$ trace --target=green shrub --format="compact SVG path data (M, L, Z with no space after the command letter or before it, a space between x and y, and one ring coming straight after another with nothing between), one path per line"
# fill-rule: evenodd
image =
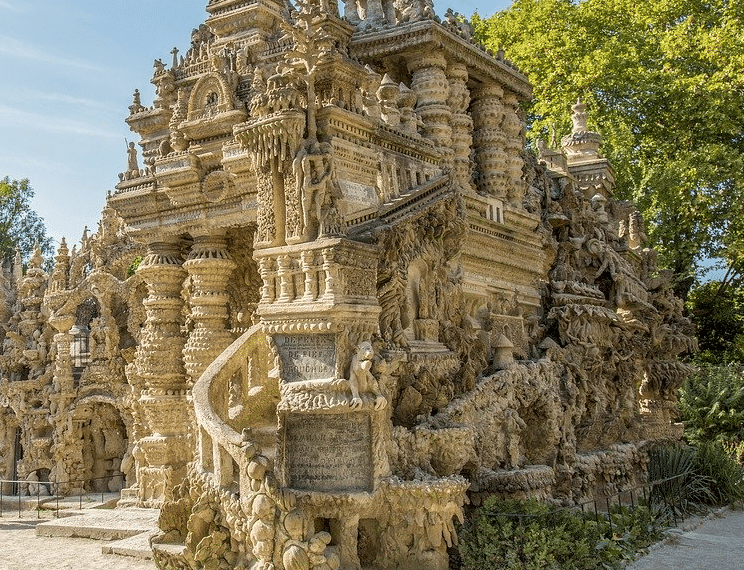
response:
M681 418L685 425L685 437L689 443L696 445L715 440L744 441L744 374L738 366L706 366L685 381L679 392L679 406Z
M648 472L648 480L652 482L660 482L653 486L650 492L650 501L653 508L666 517L671 517L701 510L702 506L712 504L715 500L711 488L714 482L711 478L699 472L696 468L698 453L696 448L682 443L658 447L653 450L649 457Z
M664 481L653 487L650 497L653 506L665 515L674 515L697 511L706 506L730 504L744 500L744 466L734 459L721 442L714 441L701 444L696 447L680 444L671 445L657 448L650 455L648 470L648 481Z
M733 459L744 466L744 441L722 441L721 443L727 454Z
M710 493L713 498L712 504L725 505L744 501L744 466L731 456L721 442L714 441L701 444L698 448L695 467L697 473L711 480Z
M534 500L524 502L489 499L461 529L459 550L463 570L488 570L495 569L520 570L547 569L586 570L598 568L619 568L623 560L633 557L635 553L660 537L662 530L648 508L619 506L613 507L611 516L605 513L588 513L542 504Z

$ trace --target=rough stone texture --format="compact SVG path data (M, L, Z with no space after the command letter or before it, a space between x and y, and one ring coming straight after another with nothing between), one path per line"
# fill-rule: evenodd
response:
M107 202L99 230L70 253L64 241L48 276L37 253L24 276L20 261L0 281L2 310L8 319L0 362L0 469L25 479L21 492L50 491L47 480L68 481L62 488L123 488L122 505L163 506L154 557L161 568L249 568L253 570L444 569L467 496L477 505L486 495L588 500L643 478L647 444L681 435L673 416L677 388L691 370L677 358L696 349L690 325L644 241L643 222L633 205L613 200L613 167L599 155L601 136L587 130L585 105L574 106L574 128L557 149L540 144L537 158L524 150L524 120L518 103L531 95L522 73L472 42L470 26L450 12L440 22L427 0L320 2L300 2L296 13L276 0L210 0L206 23L193 31L190 49L170 65L155 61L155 101L145 108L137 90L126 122L140 137L142 169L134 146L128 150L128 167Z

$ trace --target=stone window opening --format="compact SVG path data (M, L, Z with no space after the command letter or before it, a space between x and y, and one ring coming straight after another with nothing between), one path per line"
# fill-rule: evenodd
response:
M496 200L490 199L488 205L487 214L487 218L491 221L498 223L504 223L503 206L503 202L500 200Z
M70 347L70 352L72 363L74 381L77 385L84 371L91 361L90 342L90 324L99 314L98 304L95 299L91 298L86 300L78 306L76 313L76 321L70 331L72 337L72 341Z

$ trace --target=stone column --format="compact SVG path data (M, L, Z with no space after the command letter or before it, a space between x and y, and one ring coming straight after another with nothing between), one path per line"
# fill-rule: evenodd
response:
M186 371L190 378L190 385L196 382L205 369L228 347L234 339L227 326L227 284L236 265L227 252L226 238L223 231L206 235L196 236L192 249L184 266L191 278L192 289L191 298L191 318L193 322L193 329L184 347L183 354Z
M74 382L71 357L71 344L74 336L69 332L75 322L75 315L65 315L63 316L53 316L49 319L49 323L58 331L54 337L54 341L56 348L56 355L53 379L54 390L53 397L68 396L73 397L73 386Z
M423 125L423 136L433 141L442 155L442 166L451 167L454 154L452 148L452 129L451 125L452 111L447 103L450 93L450 85L445 71L447 67L447 60L443 55L434 52L417 55L408 62L408 68L412 75L411 88L417 97L416 111L422 119Z
M471 188L470 161L471 148L473 141L471 133L473 125L473 121L467 112L470 101L470 93L467 87L468 73L466 65L461 63L454 63L449 65L447 72L449 78L450 92L448 102L453 113L451 118L452 134L452 148L454 153L453 162L453 170L456 181L464 188Z
M189 404L187 400L187 383L182 358L185 338L181 331L183 302L181 292L186 273L181 264L180 245L177 240L151 243L137 271L144 279L150 295L144 301L146 318L135 360L138 375L145 382L139 402L144 413L147 435L138 442L140 458L138 462L137 477L139 488L139 504L154 507L169 496L173 486L185 475L185 467L191 456L188 433Z
M477 171L476 182L479 193L505 200L507 193L507 184L506 163L507 159L506 144L506 137L502 129L502 124L504 120L503 90L497 85L490 85L478 89L473 93L472 116L474 129L473 144L475 151L475 163Z
M506 139L505 146L507 155L506 166L507 179L506 184L508 202L515 207L520 207L526 190L526 184L522 179L523 160L521 154L524 147L524 126L517 96L508 92L504 98L504 108L505 114L502 126Z

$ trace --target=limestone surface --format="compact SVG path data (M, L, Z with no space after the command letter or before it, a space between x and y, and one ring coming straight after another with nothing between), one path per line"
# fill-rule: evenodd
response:
M692 370L678 358L697 349L691 325L669 286L671 275L658 270L637 208L614 198L615 172L600 152L601 136L587 128L587 107L577 101L573 128L556 149L540 142L536 154L525 148L525 118L519 104L532 94L527 78L502 58L473 43L470 25L451 11L439 19L428 0L348 1L209 0L205 23L193 31L187 51L173 50L172 64L154 61L154 103L146 107L136 89L126 122L140 139L127 150L127 167L107 201L98 230L70 251L64 240L48 274L38 251L23 274L21 258L0 278L0 309L6 317L0 356L0 476L24 480L9 492L122 491L121 505L162 507L154 555L159 568L280 570L445 569L466 501L477 505L488 495L583 501L642 481L648 446L682 434L674 416L677 388Z

